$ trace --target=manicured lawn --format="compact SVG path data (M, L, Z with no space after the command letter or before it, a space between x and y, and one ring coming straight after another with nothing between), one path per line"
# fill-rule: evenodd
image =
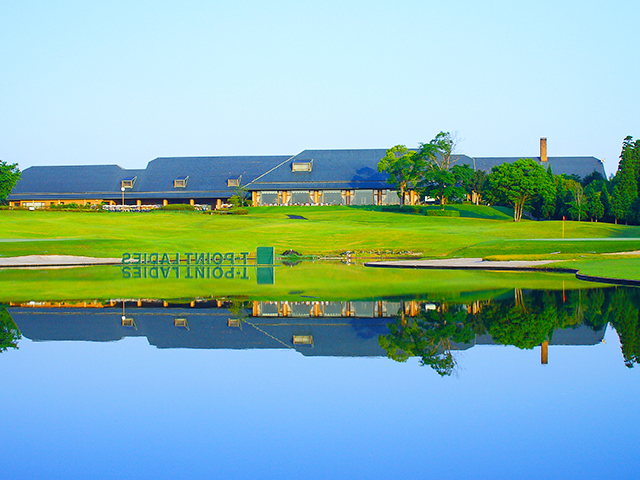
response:
M77 254L104 257L118 257L125 252L197 252L254 251L257 246L275 246L277 253L291 248L305 254L336 254L347 250L364 252L393 251L417 252L426 257L509 255L543 255L558 252L577 254L592 252L623 251L640 248L640 227L584 222L566 222L564 238L625 238L630 240L618 242L553 241L537 242L521 242L532 239L559 239L562 235L562 222L543 222L523 221L515 224L501 211L487 207L461 206L467 217L455 218L393 213L351 207L270 207L252 208L247 216L213 216L187 212L119 213L83 213L35 211L0 211L0 239L58 239L53 241L0 242L0 256L36 254ZM289 219L288 215L304 216L307 220ZM502 219L486 218L496 216Z
M389 255L393 252L415 252L426 258L475 257L502 259L528 259L549 258L563 261L557 265L580 269L582 273L608 277L640 279L640 257L614 258L602 253L640 250L640 227L584 222L565 222L565 239L562 235L562 222L513 222L505 209L464 205L450 207L460 210L461 217L434 217L415 214L385 212L376 207L270 207L252 208L247 216L215 216L192 212L102 213L0 211L0 256L63 254L103 257L121 257L124 252L168 253L207 252L254 252L257 246L274 246L278 254L290 248L306 255L335 255L348 250L358 252L358 257ZM347 299L418 294L426 292L455 297L459 291L480 292L513 288L523 281L523 288L558 287L547 274L422 271L397 271L340 266L301 266L291 268L278 266L276 286L258 286L253 282L214 280L181 281L123 279L119 267L33 271L0 271L0 300L116 298L169 298L220 295L245 295L272 297L311 295L327 299ZM576 281L571 275L559 275L556 279L566 285ZM290 219L289 215L301 216L306 219Z
M579 258L570 262L564 262L559 265L579 269L581 274L611 278L617 278L635 280L640 281L640 255L618 257L606 256L608 257L601 256L589 258Z

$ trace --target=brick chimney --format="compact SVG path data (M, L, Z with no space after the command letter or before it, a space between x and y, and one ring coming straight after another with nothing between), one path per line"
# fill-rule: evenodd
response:
M540 158L541 162L546 162L548 161L547 152L547 141L546 137L541 137L540 140Z

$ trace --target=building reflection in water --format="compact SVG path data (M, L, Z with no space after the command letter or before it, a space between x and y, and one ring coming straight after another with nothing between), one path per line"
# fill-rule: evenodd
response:
M117 341L125 337L146 337L149 343L159 348L245 349L294 349L306 356L386 356L400 362L415 356L442 375L450 375L456 364L455 352L468 349L476 345L513 345L525 349L540 347L541 363L549 362L549 345L595 345L603 341L607 324L613 324L622 340L624 361L630 368L638 361L639 297L637 289L603 288L567 292L517 290L488 300L475 300L464 303L409 299L386 299L359 301L255 301L244 298L216 299L200 299L187 302L148 300L118 300L103 302L10 304L6 311L23 336L34 341L74 340L103 342Z

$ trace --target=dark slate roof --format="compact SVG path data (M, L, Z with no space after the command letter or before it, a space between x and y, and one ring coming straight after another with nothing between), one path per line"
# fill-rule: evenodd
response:
M297 155L270 172L260 177L248 186L248 190L259 190L332 189L378 189L389 188L387 182L388 174L379 173L377 167L379 161L386 153L386 149L360 149L358 150L306 150ZM305 162L313 160L311 172L293 172L291 164L295 162Z
M125 337L146 337L149 343L159 348L230 349L275 349L294 348L304 355L325 356L382 356L386 354L377 341L379 336L388 334L388 318L331 318L330 325L321 319L287 317L283 318L264 318L248 317L241 329L228 327L228 319L234 315L228 309L220 308L204 309L182 308L127 308L126 316L134 320L136 328L122 326L120 308L86 309L20 308L8 309L23 336L33 341L87 341L104 342L117 341ZM314 345L293 345L293 335L313 335ZM186 318L189 328L175 327L175 318Z
M585 157L548 157L548 162L541 162L540 157L525 157L534 159L541 165L545 167L551 166L554 175L564 174L569 175L576 174L583 178L595 171L599 173L606 179L603 162L595 157L589 156ZM506 163L512 163L524 157L468 157L471 162L464 162L477 169L490 173L493 167Z
M232 349L271 349L294 348L305 356L386 356L386 352L380 347L378 337L389 333L388 324L394 320L389 318L355 317L329 317L321 318L299 317L247 317L241 328L228 327L228 319L234 315L226 308L195 309L191 308L127 308L127 317L135 320L136 328L122 326L120 308L109 307L102 309L72 308L32 308L10 307L8 311L20 330L23 336L34 341L87 341L104 342L117 341L125 337L146 337L149 343L159 348ZM606 328L595 330L585 325L554 330L550 345L594 345L602 342ZM487 334L478 336L469 344L452 344L456 350L464 350L476 345L495 345L494 340ZM314 345L292 345L293 335L313 335ZM175 318L186 318L189 328L175 327ZM366 307L368 302L353 302L361 304L363 314Z
M181 198L228 197L233 194L234 187L227 187L227 179L241 177L241 186L245 184L292 157L288 156L243 156L221 157L169 157L157 158L149 162L143 175L139 177L131 191L138 198L156 198L160 196L164 198ZM174 180L188 175L187 185L183 188L173 188Z
M233 194L233 187L227 187L227 179L241 177L241 184L245 184L290 158L292 156L236 156L232 157L186 157L158 158L149 162L146 169L124 169L116 165L70 166L36 166L25 169L7 200L23 199L38 200L54 199L62 196L68 199L100 198L109 199L119 199L121 195L121 181L135 177L133 188L127 189L126 194L134 194L136 198L227 198ZM189 176L186 187L182 188L174 188L174 179Z
M139 175L144 170L126 170L117 165L87 165L83 166L35 166L27 168L22 172L21 177L9 196L8 200L25 198L37 200L59 197L82 199L88 197L118 198L121 194L121 180L126 177Z
M358 149L354 150L306 150L295 156L174 157L158 158L149 162L146 169L127 170L115 165L71 166L38 166L26 168L7 200L43 200L63 197L69 199L87 199L91 198L116 199L121 197L121 180L136 177L133 189L127 189L126 194L142 199L177 198L227 198L233 193L233 187L227 187L227 179L241 177L241 184L252 190L293 190L388 189L387 174L378 172L377 166L380 160L386 153L386 149ZM595 157L549 157L548 163L555 174L577 174L583 177L595 171L605 176L603 163ZM475 168L490 172L493 166L516 161L519 157L472 157L457 154L454 158L455 164L467 164ZM294 162L305 162L312 161L312 171L293 172L291 167ZM175 179L188 177L186 187L173 187ZM539 157L532 157L541 163Z
M386 154L387 149L358 149L356 150L306 150L297 155L270 172L262 176L247 186L248 190L277 190L316 189L320 190L335 189L387 189L391 188L387 182L388 174L378 172L378 163ZM312 172L299 171L292 171L292 163L312 161ZM454 162L471 163L471 158L464 155L454 155Z

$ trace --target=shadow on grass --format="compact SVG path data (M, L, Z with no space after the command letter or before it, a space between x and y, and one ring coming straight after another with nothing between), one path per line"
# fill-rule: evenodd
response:
M468 218L513 221L513 210L507 207L491 206L480 206L469 204L453 204L445 206L445 210L452 211L459 211L459 217ZM439 210L442 208L437 205L385 205L381 206L367 205L352 205L347 208L369 211L404 214L421 215L426 215L426 211L431 210Z

